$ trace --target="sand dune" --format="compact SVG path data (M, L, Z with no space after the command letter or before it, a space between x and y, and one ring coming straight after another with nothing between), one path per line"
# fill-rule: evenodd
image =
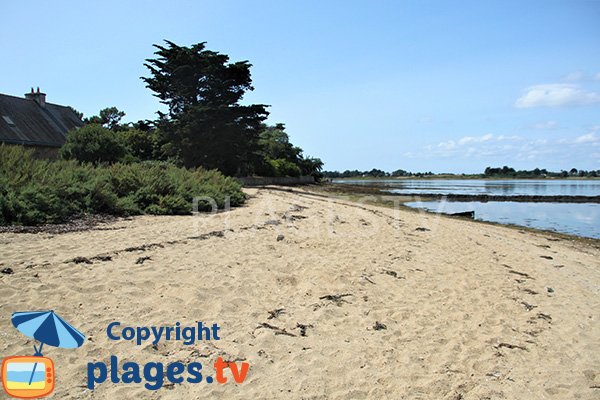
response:
M184 217L140 217L108 223L90 231L59 234L0 234L1 268L11 267L13 274L0 274L0 355L30 355L33 343L11 326L10 315L16 311L54 309L89 337L89 341L78 350L47 348L45 355L56 361L56 399L118 398L177 399L213 398L360 399L600 399L600 249L578 242L510 228L330 199L299 190L295 193L274 189L249 190L251 198L246 206L226 213ZM86 364L101 360L107 362L111 354L123 361L150 362L203 362L209 373L217 357L251 363L244 384L175 384L151 392L139 384L100 384L93 392L87 388ZM220 324L222 339L186 346L178 342L162 342L156 347L108 340L105 327L114 320L130 326L193 325L198 321Z

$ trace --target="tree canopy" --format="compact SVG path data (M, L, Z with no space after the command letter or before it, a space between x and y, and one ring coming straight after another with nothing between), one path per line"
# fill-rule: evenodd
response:
M256 167L255 172L260 175L271 176L290 176L311 175L318 180L322 177L321 171L324 163L318 158L304 157L303 150L299 147L295 146L290 142L288 134L286 133L284 124L279 123L273 126L264 125L259 137L259 153L261 157L261 164Z
M99 115L90 117L83 120L85 124L97 124L101 125L106 128L114 131L119 130L122 128L120 124L121 119L126 115L125 112L121 111L116 107L108 107L100 110Z
M301 148L292 144L283 124L268 125L264 122L268 116L267 106L262 104L241 104L244 94L253 89L248 61L230 62L228 56L207 49L204 42L185 47L166 40L165 45L155 45L155 58L146 60L145 66L150 70L150 76L141 78L167 108L168 112L158 112L158 119L154 121L139 121L135 123L121 123L126 113L113 106L102 109L98 114L84 119L85 127L78 131L70 132L62 153L64 157L95 163L132 162L156 160L165 161L190 168L203 167L207 169L217 169L228 175L296 176L311 175L320 179L323 162L317 158L305 157Z
M167 40L165 46L154 45L157 50L155 59L148 59L145 65L150 70L150 76L142 78L146 84L169 110L167 114L160 113L157 124L168 144L164 149L167 155L177 157L186 167L197 167L216 168L229 175L241 175L250 173L257 162L259 133L268 114L266 106L261 104L243 105L239 103L245 93L253 88L251 84L250 65L247 61L229 63L229 56L205 49L205 43L195 44L189 47L179 46Z

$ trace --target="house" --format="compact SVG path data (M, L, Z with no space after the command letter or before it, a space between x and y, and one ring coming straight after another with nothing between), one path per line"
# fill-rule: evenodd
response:
M58 155L58 150L66 142L66 135L69 130L83 126L81 119L73 109L69 107L46 102L46 94L32 88L30 93L25 94L25 98L0 94L0 143L15 144L34 147L39 155L43 157L54 157Z

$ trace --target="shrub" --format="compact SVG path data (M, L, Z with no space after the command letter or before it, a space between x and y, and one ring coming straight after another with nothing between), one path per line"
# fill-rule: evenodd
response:
M127 149L120 134L105 128L98 124L91 124L68 132L66 143L61 149L61 156L66 159L73 159L81 162L98 163L106 162L111 163L119 161L128 154Z
M191 213L193 198L197 196L214 198L219 208L224 208L228 196L231 206L239 206L246 200L238 182L215 171L208 171L201 169L191 170L180 168L166 162L118 163L111 165L94 165L87 163L79 163L74 160L60 160L56 161L38 160L32 156L32 150L17 146L0 145L0 224L27 224L58 223L83 214L101 213L116 215L157 214L182 215ZM200 204L200 211L210 210L208 202Z

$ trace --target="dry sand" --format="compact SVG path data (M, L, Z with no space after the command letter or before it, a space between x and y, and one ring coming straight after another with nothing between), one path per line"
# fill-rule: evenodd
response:
M161 399L237 398L258 399L600 399L600 250L592 245L506 227L328 199L307 193L263 189L248 191L251 196L247 206L214 215L179 217L141 217L113 222L88 231L62 234L0 234L1 268L12 267L14 274L0 274L0 356L31 355L33 343L11 326L10 315L16 311L54 309L91 339L76 351L46 347L45 355L56 361L57 384L54 398L67 399ZM140 384L100 384L93 392L86 388L86 364L93 361L106 361L115 354L121 362L203 362L208 373L217 357L251 363L246 383L168 385L157 391L148 391ZM178 342L161 342L157 347L107 339L106 326L114 320L132 326L194 325L196 321L220 324L222 340L186 346ZM269 319L269 310L284 309L282 314ZM92 264L66 261L85 256Z

